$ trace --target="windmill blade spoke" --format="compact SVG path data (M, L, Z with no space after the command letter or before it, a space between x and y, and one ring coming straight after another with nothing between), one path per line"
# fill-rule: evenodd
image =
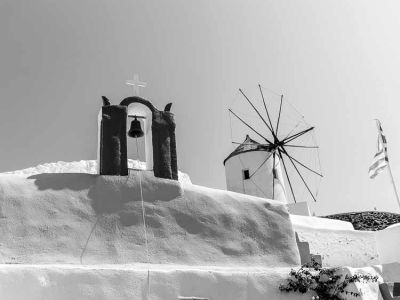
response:
M229 109L230 114L234 115L239 121L245 125L244 130L252 134L255 133L257 138L261 143L257 143L258 149L267 152L265 157L258 161L249 177L253 181L255 175L264 173L266 167L270 168L272 162L272 192L269 196L275 199L275 192L279 196L280 190L279 185L281 180L283 185L289 186L284 192L289 200L292 195L294 204L301 198L310 201L310 196L316 203L318 192L314 188L314 179L319 180L323 177L321 169L317 162L310 155L318 155L319 147L314 139L309 138L314 135L314 127L308 124L302 115L295 117L290 117L291 108L291 104L285 100L285 107L283 104L283 95L274 94L279 97L270 99L267 90L258 83L258 87L262 100L262 105L256 92L254 99L252 94L239 89L239 96L242 106L252 116L251 118L243 114L240 111L234 112L235 108ZM241 145L238 149L248 150L248 146L254 145L252 140L241 142L235 142L239 139L233 139L231 133L231 140L232 144ZM269 102L274 100L277 101L273 108ZM279 115L274 117L274 107L276 111ZM277 164L281 168L278 175L277 168ZM298 193L303 192L303 197ZM268 179L264 184L268 185ZM265 125L260 124L261 120ZM295 112L300 113L294 108ZM240 123L239 126L244 127ZM267 130L263 126L267 126ZM290 188L290 192L286 191Z
M257 109L245 94L242 90L243 89L239 89L239 90L241 93L252 107L264 123L271 132L274 138L275 138L275 134L271 127L270 127L260 113Z
M264 97L260 83L259 86L258 84L259 88L262 98L264 106L266 111L270 126L271 126L272 131L274 130L270 116L268 111Z
M259 171L259 169L268 161L272 154L270 154L257 169L248 177L251 178Z
M284 152L284 154L286 154L289 159L297 172L307 189L310 194L316 203L316 199L310 189L303 177L302 175L295 164L291 157Z
M274 151L273 153L273 169L272 184L272 200L276 199L275 198L274 193L275 195L275 176L276 172L275 167L275 159L276 161L275 155L276 155Z
M293 145L285 144L284 147L290 147L305 148L317 149L320 147L316 146L309 146L297 145Z
M258 135L268 143L272 145L272 142L270 141L262 135L260 133L247 123L235 113L230 109L228 110L238 119L250 129Z
M285 144L288 143L293 140L296 139L301 136L310 131L314 129L314 127L311 127L307 129L297 133L283 140L283 141Z
M299 161L292 156L290 155L289 154L286 150L284 150L284 154L285 154L294 161L306 169L321 177L323 177L323 175L312 169Z
M296 198L294 194L293 188L289 177L285 163L282 155L279 149L278 150L278 154L282 162L284 168L283 168L285 172L287 180L288 180L289 185L293 198L293 199L296 204Z
M278 117L276 129L276 135L278 135L278 131L280 119L282 107L283 97L283 95L281 95L280 104L279 112Z

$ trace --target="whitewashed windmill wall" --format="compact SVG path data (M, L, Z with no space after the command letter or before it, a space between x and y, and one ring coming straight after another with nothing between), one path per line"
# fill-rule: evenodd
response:
M271 199L286 203L285 189L279 157L275 157L275 168L276 176L274 189L273 193L273 162L272 155L266 162L266 160L272 153L264 146L253 140L247 134L245 141L234 150L224 161L226 177L227 189L230 191Z

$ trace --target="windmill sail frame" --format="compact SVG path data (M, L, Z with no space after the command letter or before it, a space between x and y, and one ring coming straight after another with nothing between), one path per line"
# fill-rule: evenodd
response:
M297 200L294 186L287 167L291 166L306 189L309 194L316 203L317 199L317 193L312 191L302 171L307 171L314 175L323 178L321 170L315 170L304 162L300 161L289 149L318 149L318 145L304 145L300 143L296 143L300 138L314 131L314 126L309 126L305 129L296 131L297 126L290 131L284 138L280 138L280 130L281 117L283 113L283 106L284 96L280 95L279 111L276 124L273 123L261 85L258 86L267 118L265 118L249 97L242 89L238 89L240 94L252 110L267 128L269 133L272 137L272 139L266 136L261 129L255 127L242 116L231 108L228 109L230 116L232 115L246 127L263 140L266 142L260 145L265 147L266 151L272 152L253 173L252 176L257 173L260 168L272 157L273 163L272 173L275 174L275 162L278 158L282 163L284 173L290 189L293 200L296 204ZM275 177L273 174L272 191L272 196L274 199L275 185ZM233 144L244 144L232 141Z

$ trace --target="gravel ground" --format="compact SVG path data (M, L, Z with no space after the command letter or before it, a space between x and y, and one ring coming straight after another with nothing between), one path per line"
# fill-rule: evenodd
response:
M345 213L326 216L322 216L325 218L335 219L345 221L351 222L356 230L364 230L375 231L384 229L389 226L393 224L400 223L400 214L386 212L370 211L360 212Z

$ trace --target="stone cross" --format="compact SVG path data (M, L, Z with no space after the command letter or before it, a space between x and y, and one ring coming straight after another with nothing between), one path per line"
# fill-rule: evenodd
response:
M133 80L126 80L126 84L133 87L133 96L139 96L140 94L140 89L141 87L144 88L147 86L147 83L143 82L142 83L139 79L139 75L134 73Z

